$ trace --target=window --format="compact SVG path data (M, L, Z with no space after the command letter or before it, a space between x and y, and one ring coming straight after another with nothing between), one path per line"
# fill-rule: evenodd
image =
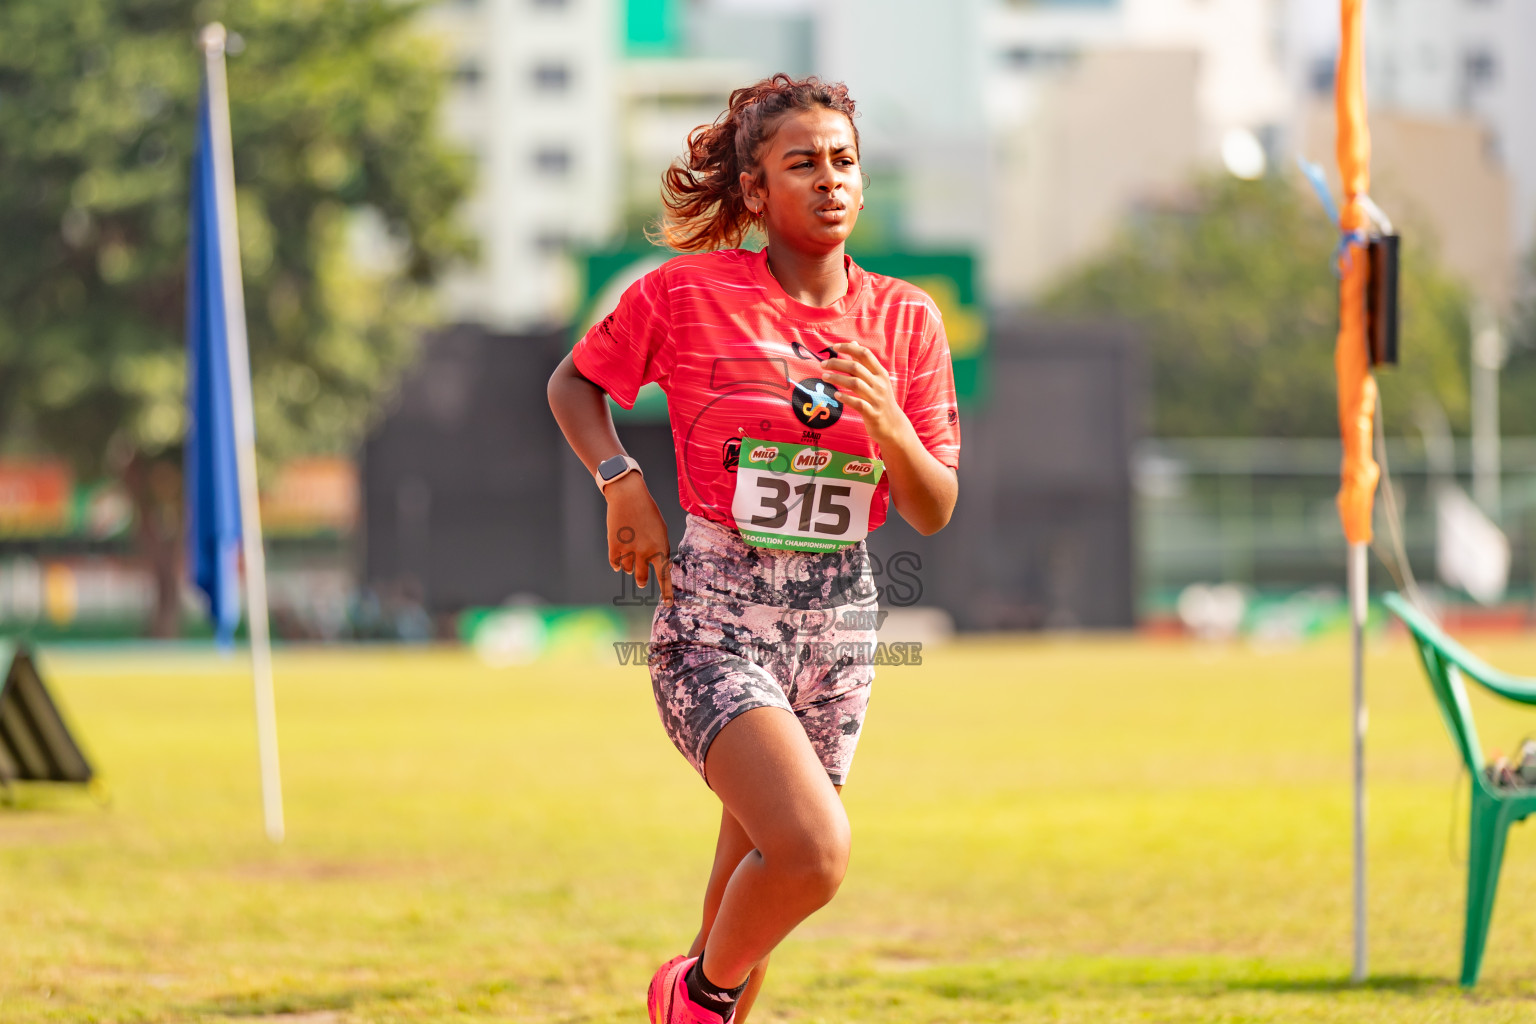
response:
M474 88L478 86L484 77L482 68L477 60L469 59L459 63L454 71L453 77L456 84L465 88Z
M1067 50L1042 48L1027 46L1019 46L1004 51L1002 57L1004 64L1015 71L1032 72L1062 69L1071 65L1075 59L1075 54Z
M534 68L532 75L535 88L545 92L563 92L569 88L572 76L569 68L566 64L556 61L539 62Z
M1336 65L1334 57L1318 57L1311 61L1307 71L1308 85L1311 92L1316 95L1333 95L1335 85Z
M541 254L547 256L559 255L567 250L571 243L571 239L566 232L558 230L544 230L537 233L534 239L534 248Z
M1463 73L1466 83L1472 87L1486 86L1494 82L1497 76L1497 64L1495 56L1487 50L1479 48L1467 51L1463 57Z
M557 146L545 146L535 151L533 159L535 167L539 173L548 176L564 176L569 175L573 161L571 153L568 148Z
M1489 161L1495 163L1505 163L1505 157L1502 136L1495 130L1486 130L1484 141L1485 150Z

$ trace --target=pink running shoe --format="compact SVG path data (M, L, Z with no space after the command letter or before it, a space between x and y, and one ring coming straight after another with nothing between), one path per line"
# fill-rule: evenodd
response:
M693 959L684 954L674 957L663 964L653 977L648 988L647 1007L650 1024L668 1024L676 985L684 976ZM683 969L679 971L674 971L681 965Z
M686 976L698 957L679 956L670 960L659 969L653 977L648 990L648 1012L651 1024L729 1024L729 1018L722 1018L717 1014L696 1004L687 995Z

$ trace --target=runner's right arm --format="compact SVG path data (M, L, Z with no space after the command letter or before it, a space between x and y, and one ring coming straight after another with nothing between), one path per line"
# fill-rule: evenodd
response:
M608 563L616 571L632 572L638 589L647 587L652 566L658 578L663 601L671 601L670 548L666 524L640 473L631 473L609 484L604 491L607 502ZM547 390L550 407L570 446L591 474L595 474L600 461L624 452L609 411L607 393L576 370L572 354L567 354L550 378Z

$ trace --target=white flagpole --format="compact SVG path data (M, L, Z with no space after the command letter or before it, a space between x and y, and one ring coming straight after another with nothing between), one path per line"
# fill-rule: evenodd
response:
M220 244L220 257L240 502L248 618L264 817L267 836L274 842L282 842L285 833L275 714L265 565L257 488L253 402L236 217L232 146L225 68L226 30L220 23L206 25L199 41L205 57L215 175L215 188Z
M1364 745L1367 721L1363 685L1363 629L1366 618L1368 597L1368 546L1364 543L1350 543L1348 551L1348 596L1351 624L1352 651L1353 761L1353 828L1354 850L1353 881L1354 949L1352 981L1358 984L1367 978L1366 887L1366 817L1364 775Z

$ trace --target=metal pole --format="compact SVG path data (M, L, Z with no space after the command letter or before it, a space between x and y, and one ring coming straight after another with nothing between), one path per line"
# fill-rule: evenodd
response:
M255 710L266 835L274 842L282 842L285 832L273 688L265 563L257 491L254 414L237 227L231 135L225 67L226 30L219 22L205 26L199 42L205 56L216 186L215 190L220 242L220 255L240 504Z
M1473 497L1486 514L1496 522L1501 521L1501 470L1499 408L1499 373L1504 360L1503 343L1498 318L1485 300L1477 300L1472 305L1471 388L1471 411L1473 475Z
M1354 954L1351 978L1354 983L1363 983L1367 974L1366 887L1366 822L1364 760L1364 744L1367 721L1363 682L1363 628L1366 620L1368 587L1367 544L1351 543L1348 555L1348 586L1352 637L1353 771L1353 828L1354 850L1353 880Z

